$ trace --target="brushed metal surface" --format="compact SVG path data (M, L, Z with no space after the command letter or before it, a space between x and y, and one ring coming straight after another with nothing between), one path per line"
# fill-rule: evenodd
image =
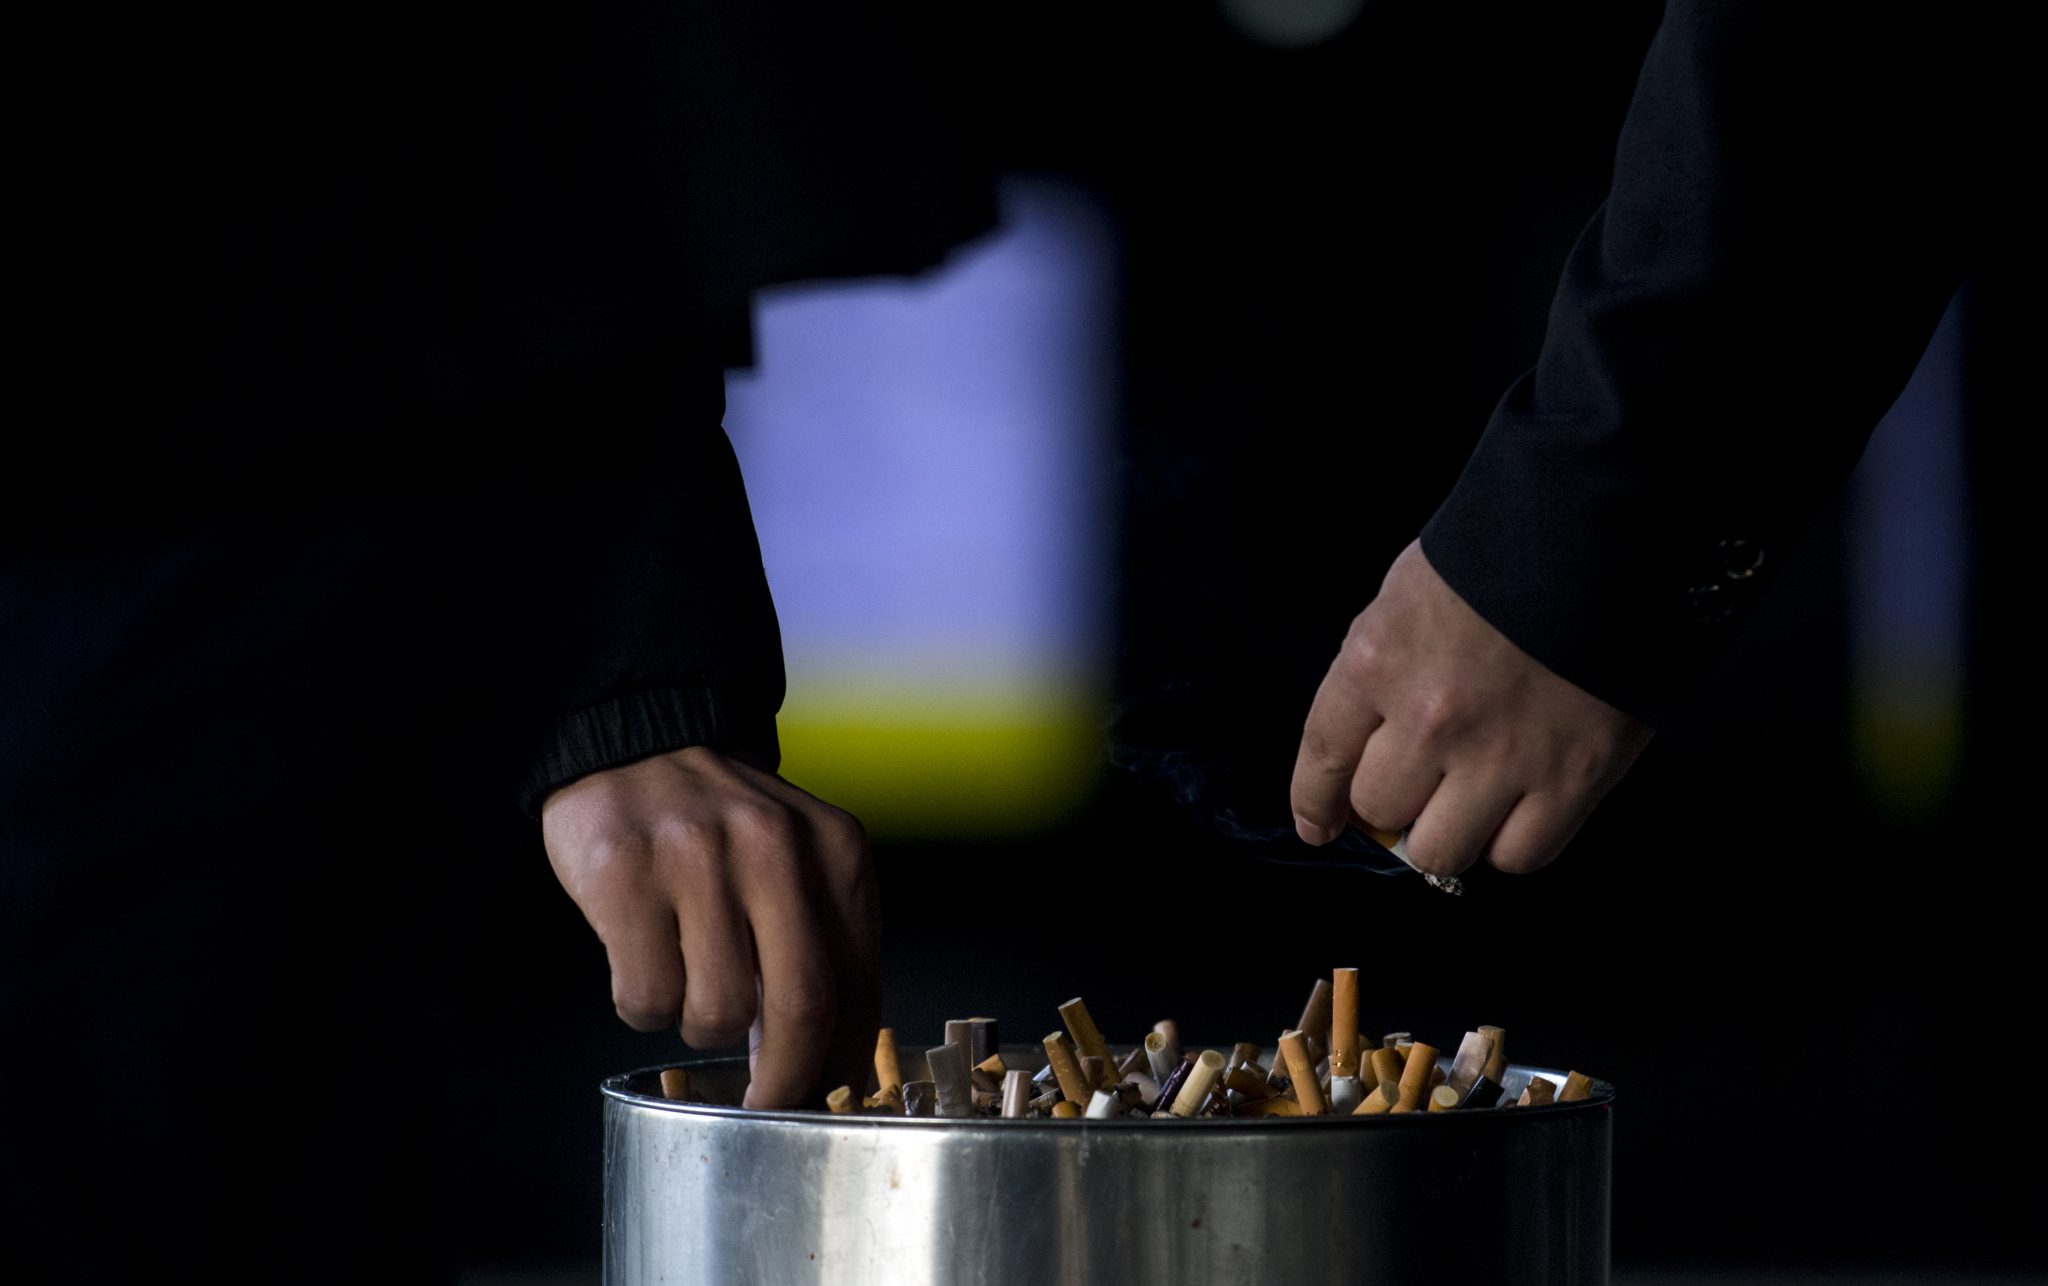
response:
M661 1100L655 1068L606 1081L604 1279L608 1286L1242 1286L1264 1283L1457 1286L1462 1283L1603 1286L1608 1282L1612 1087L1600 1081L1588 1102L1500 1112L1251 1121L958 1121L766 1113ZM689 1063L694 1088L718 1102L736 1102L745 1077L743 1060ZM1515 1065L1506 1083L1516 1091L1535 1073L1562 1082L1562 1073ZM1029 1048L1004 1049L1010 1066L1035 1067Z

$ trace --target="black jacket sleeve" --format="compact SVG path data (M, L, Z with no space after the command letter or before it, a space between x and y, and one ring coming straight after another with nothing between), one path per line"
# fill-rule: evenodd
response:
M774 719L785 690L779 632L737 460L722 428L723 384L715 362L701 364L667 426L642 457L618 461L620 521L611 533L591 611L589 656L565 713L544 745L522 792L522 807L535 816L549 793L583 775L689 745L714 747L772 771L780 759Z
M1986 122L1970 82L1974 52L1965 6L1843 10L1822 6L1672 0L1649 52L1620 138L1610 195L1568 258L1537 365L1506 393L1458 484L1422 533L1424 553L1451 587L1534 658L1569 680L1651 724L1667 721L1702 676L1808 519L1853 466L1869 433L1904 383L1967 266Z

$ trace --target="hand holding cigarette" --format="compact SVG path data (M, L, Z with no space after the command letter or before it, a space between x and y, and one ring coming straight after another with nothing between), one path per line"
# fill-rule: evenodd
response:
M1356 619L1314 699L1302 736L1290 794L1298 832L1305 842L1320 845L1338 837L1348 819L1387 833L1407 830L1407 858L1419 871L1440 876L1455 875L1483 859L1510 873L1536 870L1552 861L1646 744L1653 730L1545 668L1475 612L1431 569L1418 542L1411 542L1389 570L1378 597Z
M684 1042L701 1049L729 1046L751 1036L751 1080L745 1107L792 1107L821 1088L866 1077L878 1012L878 910L867 841L858 820L772 775L710 749L690 747L580 778L549 797L542 811L543 835L555 874L607 948L615 1008L626 1024L645 1032L678 1025Z

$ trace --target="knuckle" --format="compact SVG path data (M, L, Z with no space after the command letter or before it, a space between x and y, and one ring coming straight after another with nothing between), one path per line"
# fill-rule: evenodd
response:
M698 998L694 992L684 1011L684 1025L687 1032L698 1039L692 1043L726 1044L753 1024L755 1009L751 999L736 995L717 995Z
M1424 740L1439 741L1447 738L1457 731L1463 717L1462 703L1455 689L1439 685L1431 685L1412 696L1408 716L1419 737Z
M615 986L613 997L615 1010L623 1021L638 1030L651 1030L669 1025L674 1019L678 1010L677 997L660 988L637 982L628 982Z
M834 1008L834 990L824 976L807 976L782 983L764 994L764 1003L775 1016L801 1028L822 1024L830 1019Z
M776 849L788 849L795 844L798 832L798 820L791 809L777 801L762 795L749 795L730 805L730 820L735 831L754 844Z

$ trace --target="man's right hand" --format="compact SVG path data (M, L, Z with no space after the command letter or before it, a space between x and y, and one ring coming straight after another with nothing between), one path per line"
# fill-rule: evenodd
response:
M690 747L592 774L552 793L541 810L545 844L556 875L607 948L614 1005L623 1021L641 1032L675 1026L693 1048L718 1048L751 1039L751 1079L744 1105L754 1108L789 1107L841 1083L864 1086L879 1009L879 920L875 881L865 834L855 817L731 756Z

